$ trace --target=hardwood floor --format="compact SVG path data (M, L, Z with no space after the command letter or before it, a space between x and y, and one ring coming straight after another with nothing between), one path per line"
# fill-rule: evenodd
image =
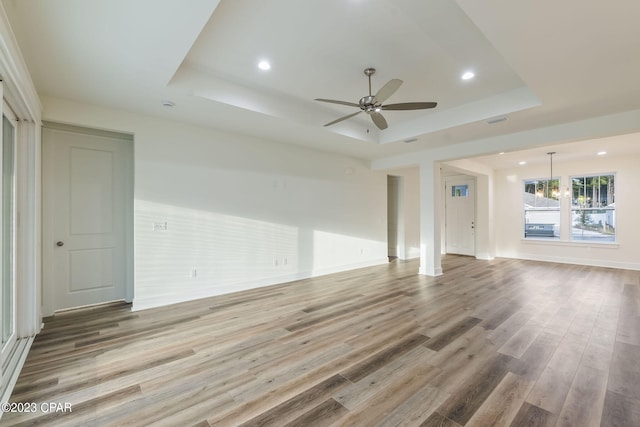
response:
M228 426L526 426L640 426L640 272L516 260L479 261L468 257L448 256L443 259L444 275L434 279L417 275L418 262L400 262L133 313L124 303L68 312L49 318L35 341L10 402L35 403L34 413L4 413L0 425L101 426L105 425ZM41 405L52 402L62 403L58 408Z

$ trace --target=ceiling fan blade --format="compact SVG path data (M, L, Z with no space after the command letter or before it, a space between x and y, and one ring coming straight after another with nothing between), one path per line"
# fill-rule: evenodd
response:
M388 82L379 90L375 96L378 102L382 103L397 91L400 86L402 85L403 81L398 79L393 79Z
M401 103L391 104L381 106L381 110L411 110L428 109L433 108L437 106L437 102L409 102L405 103Z
M355 107L360 108L359 104L354 103L350 102L342 101L338 100L326 99L317 98L314 100L318 101L336 104L351 106Z
M370 115L374 123L380 130L384 130L388 127L387 123L384 117L379 113L375 112L371 112Z
M362 110L360 110L356 112L342 117L328 123L324 125L326 127L350 118L362 112Z

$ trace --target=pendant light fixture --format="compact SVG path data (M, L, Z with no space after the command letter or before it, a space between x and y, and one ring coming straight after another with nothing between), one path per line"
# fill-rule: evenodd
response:
M539 181L539 188L538 185L535 193L536 197L541 198L546 198L548 203L552 198L558 200L562 197L567 197L571 194L568 186L562 194L559 187L559 179L557 183L554 183L553 170L553 157L557 152L548 152L545 154L549 155L550 161L550 169L549 178L546 182L543 180Z
M556 199L560 199L562 197L566 198L570 196L570 190L567 186L562 193L560 190L560 183L559 179L557 185L553 185L553 156L557 152L549 152L547 153L550 157L550 176L548 184L548 197L550 196Z
M559 191L557 187L558 186L553 185L553 155L557 153L555 152L550 152L546 153L550 156L550 176L547 187L547 196L548 198L552 197L557 199L559 195Z

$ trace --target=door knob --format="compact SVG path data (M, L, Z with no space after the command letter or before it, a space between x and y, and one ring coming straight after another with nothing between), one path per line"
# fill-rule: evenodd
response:
M59 241L55 244L59 247L62 247L64 244L64 242L60 241Z

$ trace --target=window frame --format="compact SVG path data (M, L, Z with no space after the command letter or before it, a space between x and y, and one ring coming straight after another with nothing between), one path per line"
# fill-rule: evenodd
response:
M2 149L0 149L0 174L3 178L0 188L0 198L4 207L0 210L0 256L2 263L0 269L2 281L2 291L0 295L0 349L0 364L5 365L17 341L17 305L16 264L15 258L17 226L16 222L17 214L16 191L16 166L18 121L14 113L3 98L2 102L0 130L2 134ZM5 186L4 166L7 160L4 158L5 144L4 138L5 134L4 129L5 124L9 124L12 128L10 146L11 157L10 161L10 182ZM8 201L10 211L5 212L5 205ZM5 320L9 320L9 329L5 331L7 327ZM10 218L5 218L5 214L9 214ZM8 308L9 314L5 313Z
M605 173L595 173L575 175L570 175L569 180L571 187L571 198L569 206L569 214L570 228L569 241L575 243L606 244L616 244L618 240L618 235L616 225L616 201L615 199L617 175L614 171ZM594 238L576 238L574 231L574 219L576 214L586 219L587 212L597 215L604 213L604 218L606 222L609 215L607 211L611 212L611 216L613 225L605 223L601 226L603 230L602 235L606 229L613 229L612 239L604 238L600 239ZM585 202L574 203L581 195L576 196L576 190L574 180L579 179L585 180L583 196L588 200L586 180L590 178L597 178L601 180L602 177L609 177L613 179L606 183L611 186L612 190L607 189L606 201L606 205L602 206L579 206ZM586 224L583 222L583 237ZM601 193L599 193L600 202L598 204L602 203ZM612 201L607 200L611 197ZM601 218L600 223L603 223Z
M522 203L523 215L522 238L526 240L548 240L557 241L561 240L562 220L562 204L560 193L552 194L551 188L555 183L560 189L561 177L555 177L523 179L521 184L523 185L523 198ZM557 214L557 219L551 228L547 227L551 224L547 222L530 222L528 219L528 213L536 213L534 212L543 213L544 212ZM527 203L527 199L534 201L545 199L547 206L533 206ZM534 186L535 191L532 193L526 190L528 186ZM556 201L558 206L549 206L550 199ZM533 195L533 198L527 197L527 194Z

